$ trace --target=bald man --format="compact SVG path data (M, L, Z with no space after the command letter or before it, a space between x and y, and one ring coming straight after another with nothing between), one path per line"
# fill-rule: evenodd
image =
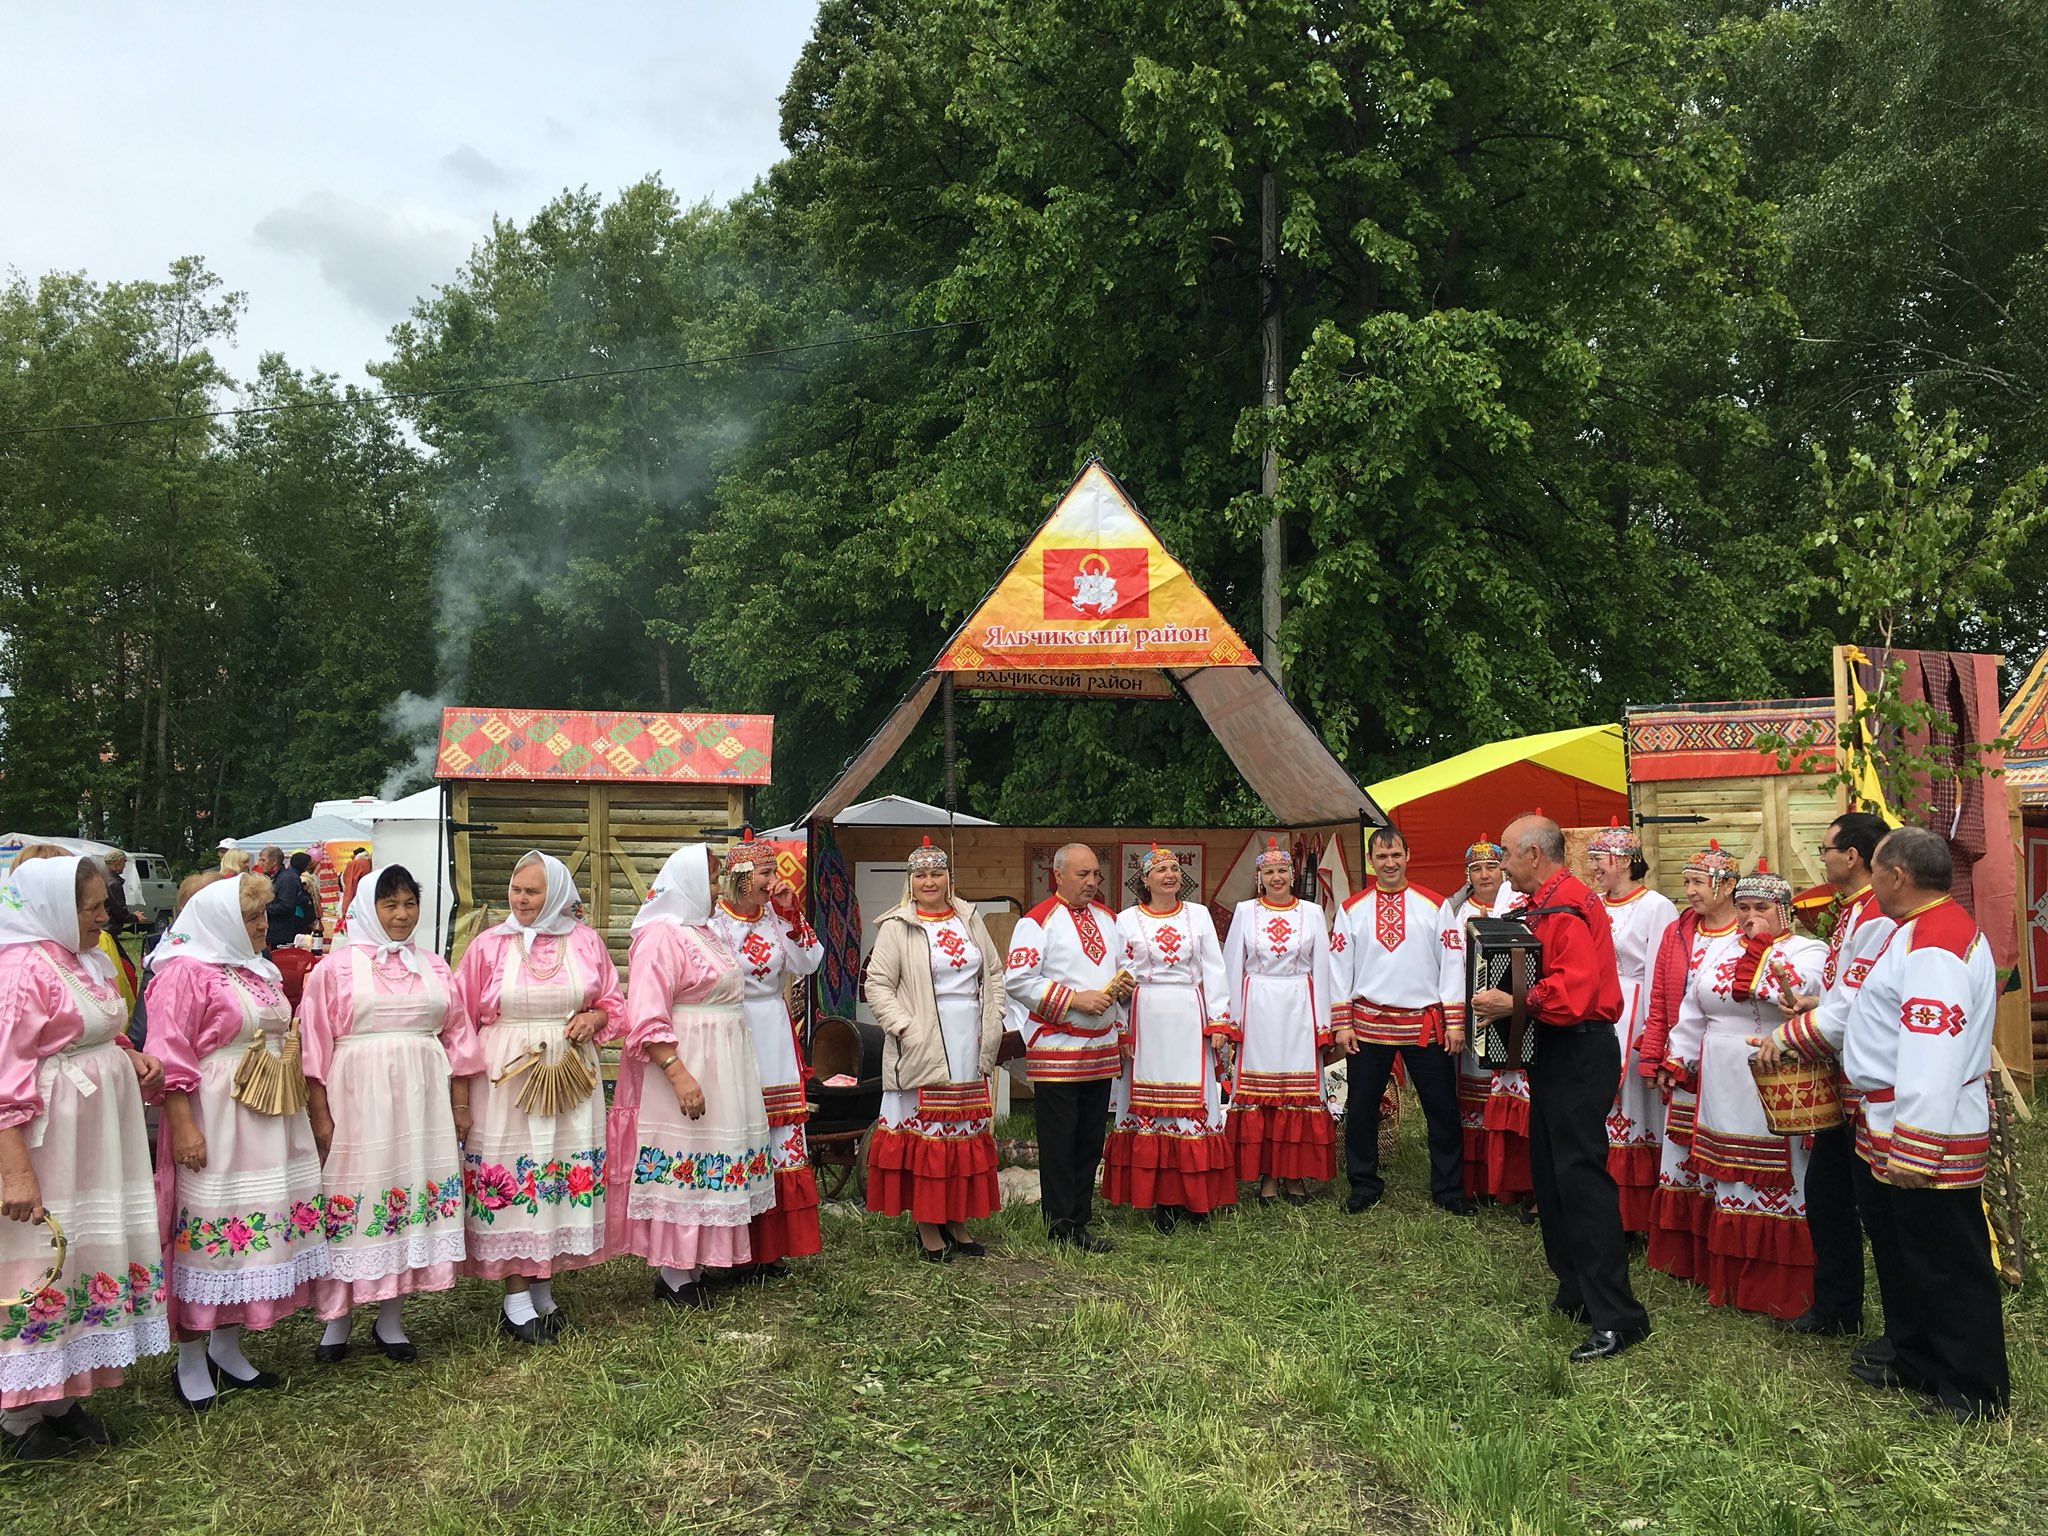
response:
M1102 876L1097 856L1087 844L1072 843L1057 850L1053 863L1055 894L1021 918L1013 931L1007 969L1008 1029L1025 1037L1027 1073L1033 1088L1044 1216L1050 1238L1088 1253L1108 1252L1112 1243L1089 1230L1096 1177L1105 1144L1111 1087L1123 1064L1118 1032L1122 1009L1110 992L1121 954L1115 931L1115 915L1097 901Z
M1505 871L1514 889L1530 898L1520 913L1542 946L1542 970L1524 997L1529 1014L1542 1026L1529 1070L1531 1172L1547 1261L1558 1283L1552 1310L1591 1329L1569 1356L1582 1364L1619 1354L1649 1334L1649 1319L1630 1288L1617 1185L1608 1169L1606 1120L1622 1068L1616 1025L1623 1003L1610 923L1603 901L1566 869L1564 836L1556 823L1538 815L1512 821L1503 835ZM1512 999L1503 989L1482 989L1471 996L1472 1013L1491 1020L1512 1012Z

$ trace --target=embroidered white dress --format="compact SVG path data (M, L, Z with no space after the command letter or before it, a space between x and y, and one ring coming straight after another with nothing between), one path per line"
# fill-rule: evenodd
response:
M142 1105L134 1069L118 1042L128 1011L113 986L88 978L58 945L43 943L0 947L0 1125L23 1130L44 1206L55 1216L70 1246L57 1283L0 1312L0 1407L17 1410L32 1403L85 1395L120 1384L124 1367L170 1347L162 1256ZM0 1219L0 1294L33 1290L52 1262L49 1227Z
M231 1325L262 1329L312 1304L313 1283L328 1273L330 1260L322 1226L323 1187L318 1153L305 1110L277 1117L258 1113L235 1100L232 1087L244 1054L262 1030L265 1049L275 1053L290 1024L290 1008L281 990L266 978L239 966L173 957L160 962L147 992L148 1050L164 1063L166 1090L190 1092L193 1116L206 1144L206 1164L195 1171L175 1163L170 1116L160 1121L156 1175L160 1224L167 1254L172 1327L203 1329Z
M821 1251L817 1185L809 1159L805 1126L808 1116L803 1067L785 991L789 978L813 975L823 959L823 946L801 915L788 916L767 905L750 918L720 900L708 923L738 962L743 982L742 1011L755 1049L765 1107L772 1135L776 1204L756 1218L750 1238L754 1263L765 1264Z
M1655 1084L1640 1074L1640 1044L1647 1020L1651 976L1663 936L1677 916L1673 903L1648 887L1641 887L1619 900L1603 897L1611 923L1623 1002L1617 1033L1622 1047L1623 1068L1615 1103L1608 1116L1608 1167L1618 1186L1624 1231L1649 1231L1661 1153L1665 1108Z
M325 1319L345 1316L352 1306L451 1287L465 1255L462 1157L451 1106L450 1078L483 1071L483 1057L472 1026L452 998L449 971L436 955L422 956L423 975L414 976L395 954L373 962L369 948L357 945L340 949L321 962L308 981L300 1007L306 1076L325 1085L334 1132L323 1174L330 1274L316 1284L316 1312Z
M1118 916L1116 930L1124 967L1136 981L1123 1030L1132 1058L1111 1088L1112 1127L1106 1146L1103 1194L1109 1202L1142 1209L1169 1205L1200 1213L1236 1201L1236 1174L1215 1061L1215 1041L1235 1039L1221 946L1207 908L1182 902L1163 914L1136 904Z
M1335 1176L1334 1123L1324 1094L1320 1052L1333 1041L1332 1014L1334 987L1329 934L1321 908L1297 899L1278 905L1258 897L1239 903L1223 945L1228 999L1242 1030L1243 1042L1226 1123L1239 1179L1328 1179Z

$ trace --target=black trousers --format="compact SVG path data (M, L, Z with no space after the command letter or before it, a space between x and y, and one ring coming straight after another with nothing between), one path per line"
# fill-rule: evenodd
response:
M1635 1332L1648 1328L1648 1314L1631 1292L1617 1187L1607 1167L1607 1119L1621 1071L1620 1044L1610 1024L1566 1029L1544 1026L1529 1073L1531 1175L1547 1262L1557 1279L1556 1304L1567 1311L1583 1307L1595 1329Z
M1814 1134L1805 1182L1808 1228L1815 1256L1812 1310L1821 1317L1860 1326L1865 1293L1864 1229L1858 1211L1852 1127L1846 1125Z
M1034 1083L1033 1092L1044 1218L1050 1231L1057 1234L1085 1227L1091 1219L1095 1185L1106 1138L1111 1085L1110 1079L1081 1082Z
M2001 1415L2007 1410L2010 1388L1998 1278L1991 1261L1990 1240L1979 1189L1899 1189L1878 1181L1859 1157L1857 1189L1881 1289L1889 1335L1896 1351L1893 1366L1907 1386L1937 1394L1948 1407L1971 1413Z
M1362 1041L1347 1063L1347 1104L1345 1114L1346 1165L1352 1192L1376 1199L1385 1189L1379 1170L1378 1138L1381 1100L1397 1055L1403 1060L1425 1116L1429 1152L1431 1197L1440 1204L1462 1199L1462 1135L1457 1094L1456 1063L1440 1044L1399 1047Z

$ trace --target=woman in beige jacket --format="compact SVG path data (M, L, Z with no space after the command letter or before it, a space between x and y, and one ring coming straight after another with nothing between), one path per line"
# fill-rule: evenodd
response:
M882 1214L912 1214L923 1256L932 1263L985 1253L964 1224L1000 1208L988 1076L995 1068L1002 1030L1005 960L973 907L953 896L947 854L926 840L909 856L905 898L881 918L868 967L865 996L885 1035L880 1123L869 1140L867 1207Z

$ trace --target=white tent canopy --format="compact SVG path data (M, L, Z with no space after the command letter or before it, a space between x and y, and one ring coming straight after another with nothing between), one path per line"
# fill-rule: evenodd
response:
M275 846L288 853L306 849L316 844L355 841L368 847L371 829L367 823L331 815L316 815L302 820L233 840L234 848L256 853L268 846Z
M833 818L833 825L902 826L991 826L997 824L986 819L959 812L949 814L943 807L900 795L890 794L849 805ZM764 838L796 838L804 835L803 823L794 823L759 833Z

